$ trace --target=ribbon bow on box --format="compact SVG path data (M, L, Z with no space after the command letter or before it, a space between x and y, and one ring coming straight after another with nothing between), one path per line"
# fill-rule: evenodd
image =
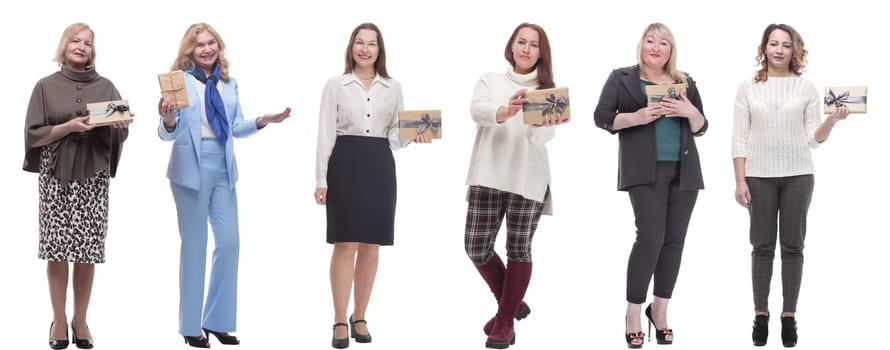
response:
M557 99L554 93L548 93L545 98L545 102L530 102L523 105L523 112L542 110L542 115L546 115L556 112L554 113L562 114L566 106L569 106L569 100L568 96Z
M851 96L848 90L836 96L833 90L829 89L829 90L824 99L825 106L833 106L838 107L842 106L846 103L859 104L866 104L867 96Z
M439 128L441 125L441 118L431 118L429 114L421 114L421 120L399 120L399 128L416 128L417 134L420 134L424 132L429 128L435 136L438 132Z
M91 116L105 116L105 118L109 118L116 112L124 112L129 111L128 105L118 105L113 102L109 102L104 110L100 109L91 109L89 112Z

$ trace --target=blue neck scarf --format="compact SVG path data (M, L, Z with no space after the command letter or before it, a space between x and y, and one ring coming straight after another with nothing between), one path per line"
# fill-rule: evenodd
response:
M205 84L205 94L204 98L205 106L205 113L207 117L208 123L220 142L225 145L228 136L229 126L226 116L224 104L216 85L219 80L219 65L217 62L213 67L210 77L205 77L204 71L196 65L188 72L200 81Z

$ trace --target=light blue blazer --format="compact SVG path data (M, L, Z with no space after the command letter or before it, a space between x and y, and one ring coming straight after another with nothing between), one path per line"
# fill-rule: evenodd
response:
M201 111L204 107L195 88L196 79L186 73L185 83L190 106L176 111L176 126L172 132L168 132L163 123L162 117L158 128L159 137L165 141L174 141L168 166L167 175L171 182L198 191L200 187L200 167L202 135ZM225 145L226 163L229 182L229 189L233 189L238 177L237 166L234 158L233 147L233 138L237 137L241 138L249 136L257 132L256 119L244 120L240 104L237 81L231 77L228 82L220 82L218 86L225 106L226 117L230 125L228 138Z

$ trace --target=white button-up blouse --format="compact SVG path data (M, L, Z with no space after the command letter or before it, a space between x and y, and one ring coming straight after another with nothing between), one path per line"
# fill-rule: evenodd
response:
M321 100L317 146L316 187L327 188L327 174L328 162L338 135L347 135L388 138L392 150L396 150L408 144L400 142L398 131L398 111L403 110L403 100L400 83L393 79L384 78L378 75L372 81L370 89L366 90L360 80L353 73L330 78L325 85Z

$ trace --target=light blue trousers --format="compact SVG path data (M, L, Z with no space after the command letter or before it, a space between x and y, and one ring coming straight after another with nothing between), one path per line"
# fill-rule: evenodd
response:
M202 334L201 327L220 332L233 332L236 328L237 284L239 249L239 239L236 190L229 188L225 160L225 149L215 140L204 140L202 144L200 167L201 183L198 191L172 183L171 187L176 206L181 240L180 261L180 286L179 333L185 336L198 336ZM204 293L208 235L208 219L213 232L215 246L213 251L210 277L205 302Z

